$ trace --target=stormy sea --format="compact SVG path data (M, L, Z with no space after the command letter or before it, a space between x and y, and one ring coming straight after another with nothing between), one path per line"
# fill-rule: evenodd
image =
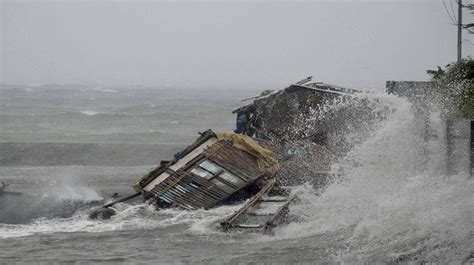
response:
M416 132L417 123L409 101L379 92L371 96L392 110L385 119L360 143L331 167L344 174L322 190L307 184L292 187L292 192L299 198L288 208L293 219L287 224L276 227L274 235L243 233L225 233L220 230L220 222L242 205L221 206L208 210L187 211L178 209L155 210L139 199L114 206L118 213L109 220L89 220L88 211L109 201L114 193L124 196L134 194L131 183L162 160L168 160L173 154L194 141L198 133L210 128L216 131L232 131L236 120L231 110L244 104L241 99L258 95L261 90L179 89L148 87L112 87L46 85L6 86L0 87L0 180L9 185L0 199L0 264L29 263L194 263L384 263L410 262L467 263L474 261L474 181L463 174L446 176L443 170L443 142L441 120L434 112L431 120L440 126L429 143L425 170L419 171L419 146L422 140Z

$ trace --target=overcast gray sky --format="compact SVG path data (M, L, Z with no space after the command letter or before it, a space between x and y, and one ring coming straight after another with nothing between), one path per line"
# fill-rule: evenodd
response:
M1 0L1 83L16 84L45 83L101 85L144 85L148 86L244 88L282 86L310 75L321 81L354 88L383 88L386 80L427 80L426 69L454 61L456 56L456 27L452 26L441 0L383 1L310 1L290 2L256 1L252 2L220 1L203 2L195 1L26 1ZM465 41L463 55L473 55L473 45ZM466 12L466 23L474 16ZM474 43L473 34L464 36ZM450 10L450 0L445 0Z

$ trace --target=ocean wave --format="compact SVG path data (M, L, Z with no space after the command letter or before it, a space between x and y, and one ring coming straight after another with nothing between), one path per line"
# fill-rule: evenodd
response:
M103 92L110 93L118 93L119 91L117 90L104 88L100 87L97 87L93 89L92 90Z
M180 226L192 234L207 234L212 233L223 234L217 228L223 215L229 215L240 207L240 205L230 206L223 206L208 210L189 211L178 209L169 209L158 211L152 206L145 204L140 204L136 205L124 203L120 203L112 207L117 213L109 220L92 220L88 218L88 214L93 207L84 207L76 211L72 216L65 218L40 218L29 224L10 224L0 223L0 239L28 236L36 234L66 233L79 232L98 233L110 231L141 230L149 230L169 227Z
M80 113L90 116L96 115L100 113L101 112L89 110L83 110L85 111L80 111Z
M133 112L107 111L88 110L68 111L54 111L54 108L52 111L31 113L31 112L22 113L20 112L6 112L0 113L0 117L7 119L20 119L23 117L27 118L30 117L50 119L54 118L58 119L59 118L69 119L78 118L89 118L93 119L104 118L132 118L136 119L138 117L149 119L159 119L159 121L164 120L162 121L170 120L172 121L182 119L196 117L204 114L200 113L190 112L181 113L177 112L155 111Z
M414 128L418 122L411 109L411 105L406 100L388 97L385 103L394 104L396 110L371 137L348 153L335 168L339 168L343 175L340 180L327 187L323 193L316 191L310 186L303 186L293 192L298 194L299 202L290 206L290 212L300 217L301 221L277 228L275 240L288 240L292 239L310 242L326 235L332 238L339 238L340 243L330 250L333 260L345 263L361 263L394 262L406 260L412 260L432 262L447 261L462 261L472 250L474 241L472 223L472 210L474 206L474 182L464 175L446 176L439 167L442 157L435 155L443 152L444 144L440 140L430 143L429 169L420 170L418 157L424 141ZM441 123L440 117L434 114L432 122Z
M31 83L29 84L24 85L27 87L40 87L44 86L44 84L38 83Z

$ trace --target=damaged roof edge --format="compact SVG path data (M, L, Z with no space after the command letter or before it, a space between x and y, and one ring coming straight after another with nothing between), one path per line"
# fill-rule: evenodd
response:
M270 93L264 95L260 95L249 99L254 99L253 102L238 108L232 111L232 113L243 113L251 111L254 107L254 103L255 101L267 98L273 95L281 93L285 91L289 92L293 92L300 89L308 89L323 92L341 95L349 95L362 92L354 89L346 88L321 82L317 82L309 83L313 77L311 76L307 78L290 85L289 86L279 90L276 90Z

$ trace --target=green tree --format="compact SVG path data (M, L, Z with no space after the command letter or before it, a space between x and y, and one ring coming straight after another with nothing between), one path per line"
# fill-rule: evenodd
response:
M474 60L470 59L463 59L458 62L447 65L443 70L439 65L437 70L428 70L427 73L432 76L432 80L434 84L433 97L437 106L440 107L444 115L449 117L474 118Z

